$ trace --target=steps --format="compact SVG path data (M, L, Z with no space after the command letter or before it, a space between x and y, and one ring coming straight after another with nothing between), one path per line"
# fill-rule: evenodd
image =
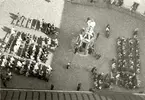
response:
M1 98L0 100L145 100L145 94L136 94L116 92L106 91L108 92L104 91L98 91L95 93L94 93L87 91L67 91L51 90L38 90L22 89L0 89L0 98Z
M0 91L1 95L1 99L0 100L114 100L112 99L104 96L100 96L99 94L93 94L92 92L86 91L64 91L50 90L46 91L48 90L33 90L17 89L1 89Z

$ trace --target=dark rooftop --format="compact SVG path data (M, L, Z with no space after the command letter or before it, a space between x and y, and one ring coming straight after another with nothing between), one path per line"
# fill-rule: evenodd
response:
M37 90L21 89L1 89L0 91L1 95L0 95L1 100L145 100L145 95L137 95L129 93L110 92L109 90L108 92L102 91L98 91L95 93L94 93L87 91L65 91L49 90Z

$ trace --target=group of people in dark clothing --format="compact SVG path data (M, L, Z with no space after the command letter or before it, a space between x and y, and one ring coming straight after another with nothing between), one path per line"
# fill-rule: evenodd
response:
M138 29L136 29L133 34L133 36L134 37L127 39L123 37L119 37L117 40L117 60L115 59L112 60L112 63L111 68L112 72L110 73L112 73L111 77L114 81L115 79L115 84L119 85L120 86L124 87L128 89L131 89L140 87L141 80L140 82L138 75L140 72L140 64L141 66L140 62L139 47L139 42L137 34L138 33Z
M57 28L53 25L55 24L46 23L42 21L42 25L41 32L42 32L49 36L50 35L58 35Z
M12 24L18 26L32 29L43 32L44 33L49 36L50 35L58 35L57 29L54 25L54 24L44 22L44 19L41 20L41 21L37 19L26 18L26 17L21 15L18 13L17 12L16 18L13 19L11 23Z
M117 40L117 59L115 58L114 57L111 61L111 72L110 74L98 73L98 72L96 68L97 67L93 67L91 71L93 73L94 81L95 88L99 89L110 88L112 84L118 85L119 86L124 87L128 89L134 89L140 87L141 82L139 78L141 62L140 61L139 46L138 33L138 29L137 27L133 33L133 37L127 39L123 37L119 37Z
M109 74L99 73L96 67L93 67L91 71L93 76L94 83L95 89L101 90L102 89L112 88L111 87L110 75Z

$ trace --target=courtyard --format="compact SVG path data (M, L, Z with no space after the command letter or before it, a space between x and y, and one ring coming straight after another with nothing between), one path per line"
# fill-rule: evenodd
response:
M145 39L144 41L145 35L145 30L144 25L145 27L144 19L136 18L135 16L131 16L127 14L122 11L118 11L110 8L110 9L93 6L87 6L83 5L75 4L61 0L56 0L49 3L41 0L29 0L25 1L13 0L9 1L7 0L1 4L0 9L0 36L2 39L5 35L7 33L1 29L5 26L10 28L12 27L11 23L11 19L9 13L15 13L19 12L24 15L31 18L37 18L41 19L44 18L47 22L54 23L60 30L58 37L59 42L59 46L54 53L54 55L51 66L52 66L53 70L51 79L47 82L35 78L16 75L14 73L12 80L8 84L8 88L20 88L43 89L50 89L50 85L54 83L54 89L59 90L76 90L76 86L80 81L82 84L82 90L85 91L89 90L89 88L93 87L93 81L92 76L90 71L92 67L96 67L101 72L107 73L110 72L110 60L116 56L116 40L119 36L123 36L127 38L131 37L134 29L139 27L139 34L141 62L141 71L140 78L142 82L140 90L135 90L133 91L145 90L145 70L144 66L145 62L144 63L145 55ZM97 53L101 54L101 57L98 61L91 56L82 56L73 54L72 45L73 40L79 33L82 28L86 26L86 21L87 17L93 18L96 23L95 32L100 32L100 35L95 44L95 49ZM45 36L43 33L18 27L15 29L35 34L41 37L41 35ZM105 26L109 23L111 27L111 34L109 38L105 38ZM112 90L119 91L130 91L125 89L114 86ZM72 63L72 67L70 69L66 69L65 66L71 59Z

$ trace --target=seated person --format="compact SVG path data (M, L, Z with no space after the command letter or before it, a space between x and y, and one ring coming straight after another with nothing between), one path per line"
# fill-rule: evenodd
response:
M58 39L56 38L54 39L52 39L51 44L51 49L55 50L56 48L57 46L58 48Z
M40 30L42 31L44 24L44 20L43 18L40 22Z
M13 26L11 29L11 34L15 34L16 32L15 28Z
M6 56L4 56L4 59L3 57L1 67L4 68L7 62Z
M21 18L20 13L18 11L17 16L16 21L17 19L16 25L17 25Z
M25 17L20 15L18 11L17 15L17 19L15 20L17 20L16 25L20 26L19 25L18 23L21 21L20 27L21 25L22 27L22 23L25 18Z
M39 70L38 78L41 79L43 79L43 77L42 77L44 73L44 71L43 70Z
M51 38L48 38L47 41L48 46L51 45L52 41Z
M17 70L21 69L22 65L22 63L19 59L19 61L17 61L17 66L16 64L15 70Z
M139 74L140 72L140 68L137 68L136 73Z
M20 69L19 73L22 74L24 73L25 69L26 61L23 61L22 63L22 67Z
M121 40L118 40L117 43L118 46L121 46Z

